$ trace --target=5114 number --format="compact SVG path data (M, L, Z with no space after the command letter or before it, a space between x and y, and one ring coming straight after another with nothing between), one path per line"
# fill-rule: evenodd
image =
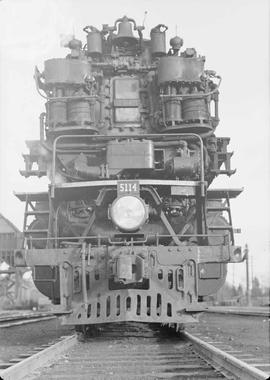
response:
M138 190L138 184L136 183L120 183L119 186L119 192L122 193L131 193L138 192L139 188Z

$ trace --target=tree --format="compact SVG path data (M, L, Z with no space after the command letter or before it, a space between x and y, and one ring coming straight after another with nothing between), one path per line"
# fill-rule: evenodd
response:
M243 288L241 284L240 283L237 289L237 295L240 297L242 297L244 294Z
M261 289L259 281L257 277L254 277L253 281L252 282L251 296L255 298L263 296L262 295L262 289Z

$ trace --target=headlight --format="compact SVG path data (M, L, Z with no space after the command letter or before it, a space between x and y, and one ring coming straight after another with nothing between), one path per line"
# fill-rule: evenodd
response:
M111 206L110 211L110 216L112 220L117 227L122 230L129 231L136 231L140 226L144 224L148 217L148 209L143 200L137 197L128 195L116 199Z

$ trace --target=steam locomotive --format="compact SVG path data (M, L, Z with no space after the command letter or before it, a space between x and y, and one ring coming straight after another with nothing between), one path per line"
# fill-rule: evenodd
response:
M40 115L40 140L26 141L30 153L24 155L25 169L20 171L23 176L48 176L50 184L45 192L15 193L25 203L24 232L24 247L14 253L16 266L32 266L35 286L52 300L55 314L61 315L65 324L74 325L81 331L91 325L124 321L136 321L167 324L176 328L193 321L206 296L216 293L225 281L227 262L241 262L241 248L235 245L231 214L230 201L241 193L242 189L213 189L208 188L216 176L234 174L230 164L232 153L227 151L230 138L216 137L215 130L219 122L218 112L220 77L214 71L205 69L205 57L199 55L194 48L182 49L183 39L177 36L170 39L170 49L166 49L166 26L161 23L151 30L149 39L143 36L144 26L137 25L134 19L125 16L116 20L112 27L105 23L100 30L93 26L85 26L87 42L83 47L82 42L74 37L65 44L70 53L64 58L46 59L43 72L35 69L35 79L38 92L46 101L46 111Z

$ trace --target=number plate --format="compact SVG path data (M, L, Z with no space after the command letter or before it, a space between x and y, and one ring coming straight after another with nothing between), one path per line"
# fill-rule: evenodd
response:
M127 180L129 181L118 181L117 184L117 189L118 197L121 196L128 195L126 194L133 195L139 195L140 188L139 183L139 181Z

